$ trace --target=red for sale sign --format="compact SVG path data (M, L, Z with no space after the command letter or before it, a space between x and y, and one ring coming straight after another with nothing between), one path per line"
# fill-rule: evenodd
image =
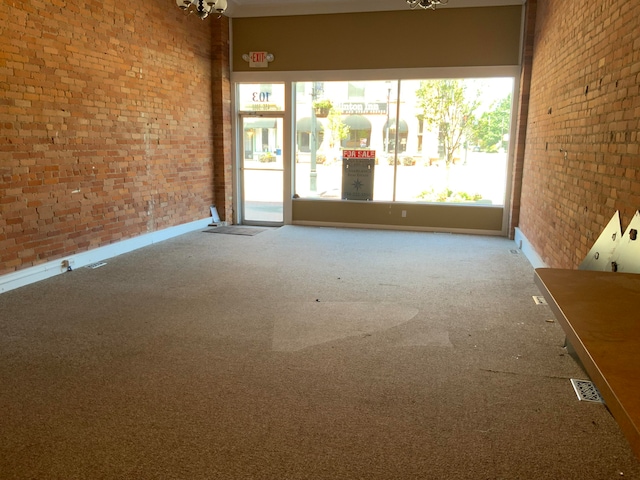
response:
M343 150L343 159L354 158L358 158L375 159L375 150Z
M373 197L375 158L375 150L343 150L342 175L342 193L341 198L345 200L351 200L372 201Z

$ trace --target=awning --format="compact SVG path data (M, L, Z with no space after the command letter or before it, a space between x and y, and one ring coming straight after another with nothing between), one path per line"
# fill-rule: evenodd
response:
M298 132L311 132L311 117L304 117L298 120L296 124L296 128ZM316 119L315 125L316 127L316 132L320 132L324 130L321 122Z
M351 115L344 118L343 123L349 126L351 131L360 131L364 130L371 131L371 124L369 120L365 117L360 115Z
M399 133L404 134L408 133L408 126L405 120L400 120L398 124ZM396 127L396 119L394 118L385 123L385 124L383 128L385 131L388 125L390 130L394 130Z
M244 119L244 130L252 129L265 128L265 129L276 128L277 119L273 118L258 118L254 119Z

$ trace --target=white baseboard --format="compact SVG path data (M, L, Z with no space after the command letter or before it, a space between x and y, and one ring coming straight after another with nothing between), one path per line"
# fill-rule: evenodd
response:
M324 227L381 230L410 231L437 233L466 234L471 234L493 236L502 236L504 232L493 230L467 229L410 226L377 224L366 224L352 223L332 222L310 221L293 221L291 225Z
M153 232L87 251L71 255L42 264L0 276L0 293L2 293L61 274L67 272L67 265L73 269L89 265L147 246L199 229L207 227L211 222L211 218L204 219Z
M529 261L534 268L548 268L548 266L542 259L535 250L526 237L519 228L516 227L514 241L518 247Z

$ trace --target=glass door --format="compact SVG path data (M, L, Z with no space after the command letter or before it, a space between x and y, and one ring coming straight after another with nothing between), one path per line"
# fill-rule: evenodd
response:
M241 195L240 209L241 213L241 223L249 225L280 225L284 224L283 205L284 168L283 159L283 114L241 114L240 119L242 145L240 153Z

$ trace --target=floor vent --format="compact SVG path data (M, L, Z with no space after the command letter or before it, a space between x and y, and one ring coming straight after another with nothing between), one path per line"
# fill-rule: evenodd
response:
M599 403L605 403L598 390L596 386L591 381L583 380L571 379L572 385L577 396L580 401L585 401Z
M107 262L98 262L96 263L95 263L87 265L87 268L94 269L101 267L107 264L105 263Z
M510 249L510 253L515 254L519 254L519 250L515 249Z
M532 296L532 297L534 301L537 305L547 305L547 301L546 300L543 296Z

